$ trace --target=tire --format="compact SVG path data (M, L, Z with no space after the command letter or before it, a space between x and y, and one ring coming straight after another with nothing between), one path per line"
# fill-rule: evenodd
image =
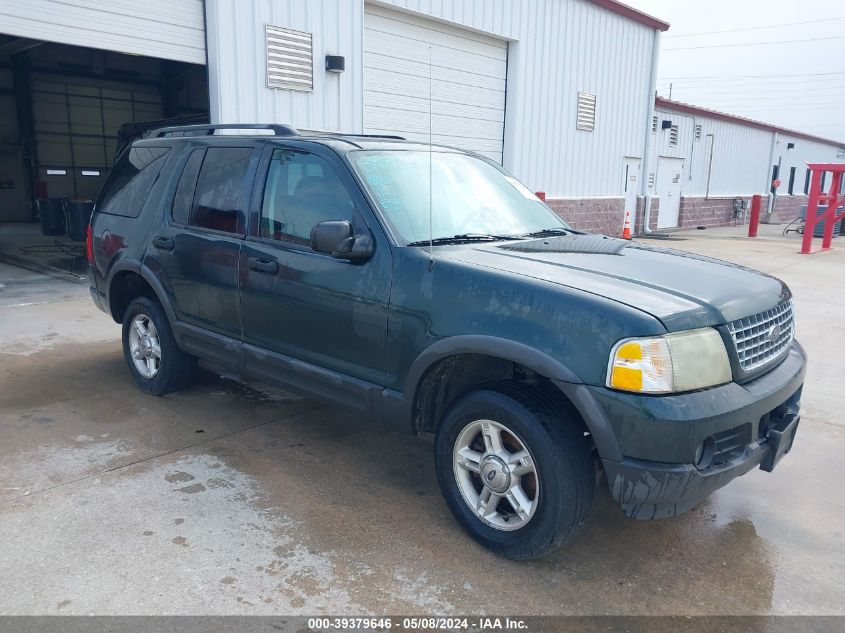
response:
M591 508L595 482L595 474L590 446L579 425L571 418L575 412L562 410L540 394L508 384L497 385L468 393L450 407L436 433L435 452L437 474L441 491L451 512L466 531L478 542L497 553L511 559L528 559L540 557L562 547L585 525ZM499 435L501 452L489 438ZM479 501L490 494L485 507L479 506ZM512 500L516 500L522 512L518 512ZM503 497L494 497L506 489ZM491 507L491 500L497 500L496 505ZM482 477L491 483L482 484Z
M162 395L185 388L193 381L196 373L197 359L181 350L176 343L167 317L159 303L146 297L138 297L131 302L124 313L122 329L122 337L124 356L133 378L141 390L152 395ZM145 339L142 333L145 329L147 334Z

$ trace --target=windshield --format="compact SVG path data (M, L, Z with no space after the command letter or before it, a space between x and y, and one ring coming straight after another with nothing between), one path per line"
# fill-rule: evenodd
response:
M568 226L528 189L511 176L482 159L466 154L438 151L394 150L390 151L358 151L350 153L351 162L394 231L407 243L425 242L431 238L448 238L461 235L520 236L545 230L568 230ZM432 181L429 188L429 173Z

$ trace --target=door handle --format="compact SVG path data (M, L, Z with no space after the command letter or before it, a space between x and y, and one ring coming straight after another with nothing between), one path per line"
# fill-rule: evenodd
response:
M277 261L273 260L254 257L249 257L248 262L249 270L261 273L274 275L278 272L279 266Z
M169 251L173 250L175 246L175 242L172 238L161 236L155 236L152 241L153 246L158 249L162 250Z

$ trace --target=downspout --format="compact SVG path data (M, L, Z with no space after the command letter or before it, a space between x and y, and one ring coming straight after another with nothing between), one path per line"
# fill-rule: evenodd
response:
M710 133L705 136L710 140L709 157L707 175L706 184L705 199L709 199L710 188L712 171L713 157L715 141L715 134Z
M654 136L652 132L652 125L655 109L657 75L660 39L660 30L655 29L654 33L651 76L649 88L649 98L646 119L644 129L644 145L645 149L641 182L641 191L644 201L643 230L644 234L651 234L650 223L650 213L652 200L648 186L651 158L654 148Z
M773 198L771 190L772 174L772 167L774 163L774 156L779 142L778 133L779 132L775 131L772 134L772 139L769 158L766 168L766 172L765 181L768 189L767 200L766 216L760 220L764 223L769 223L772 211L773 202Z

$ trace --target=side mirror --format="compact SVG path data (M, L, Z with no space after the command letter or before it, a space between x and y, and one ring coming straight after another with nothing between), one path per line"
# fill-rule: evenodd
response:
M311 247L314 251L331 255L336 258L352 261L363 261L371 257L374 249L372 239L369 234L354 235L351 223L346 220L319 221L312 229L310 237Z

